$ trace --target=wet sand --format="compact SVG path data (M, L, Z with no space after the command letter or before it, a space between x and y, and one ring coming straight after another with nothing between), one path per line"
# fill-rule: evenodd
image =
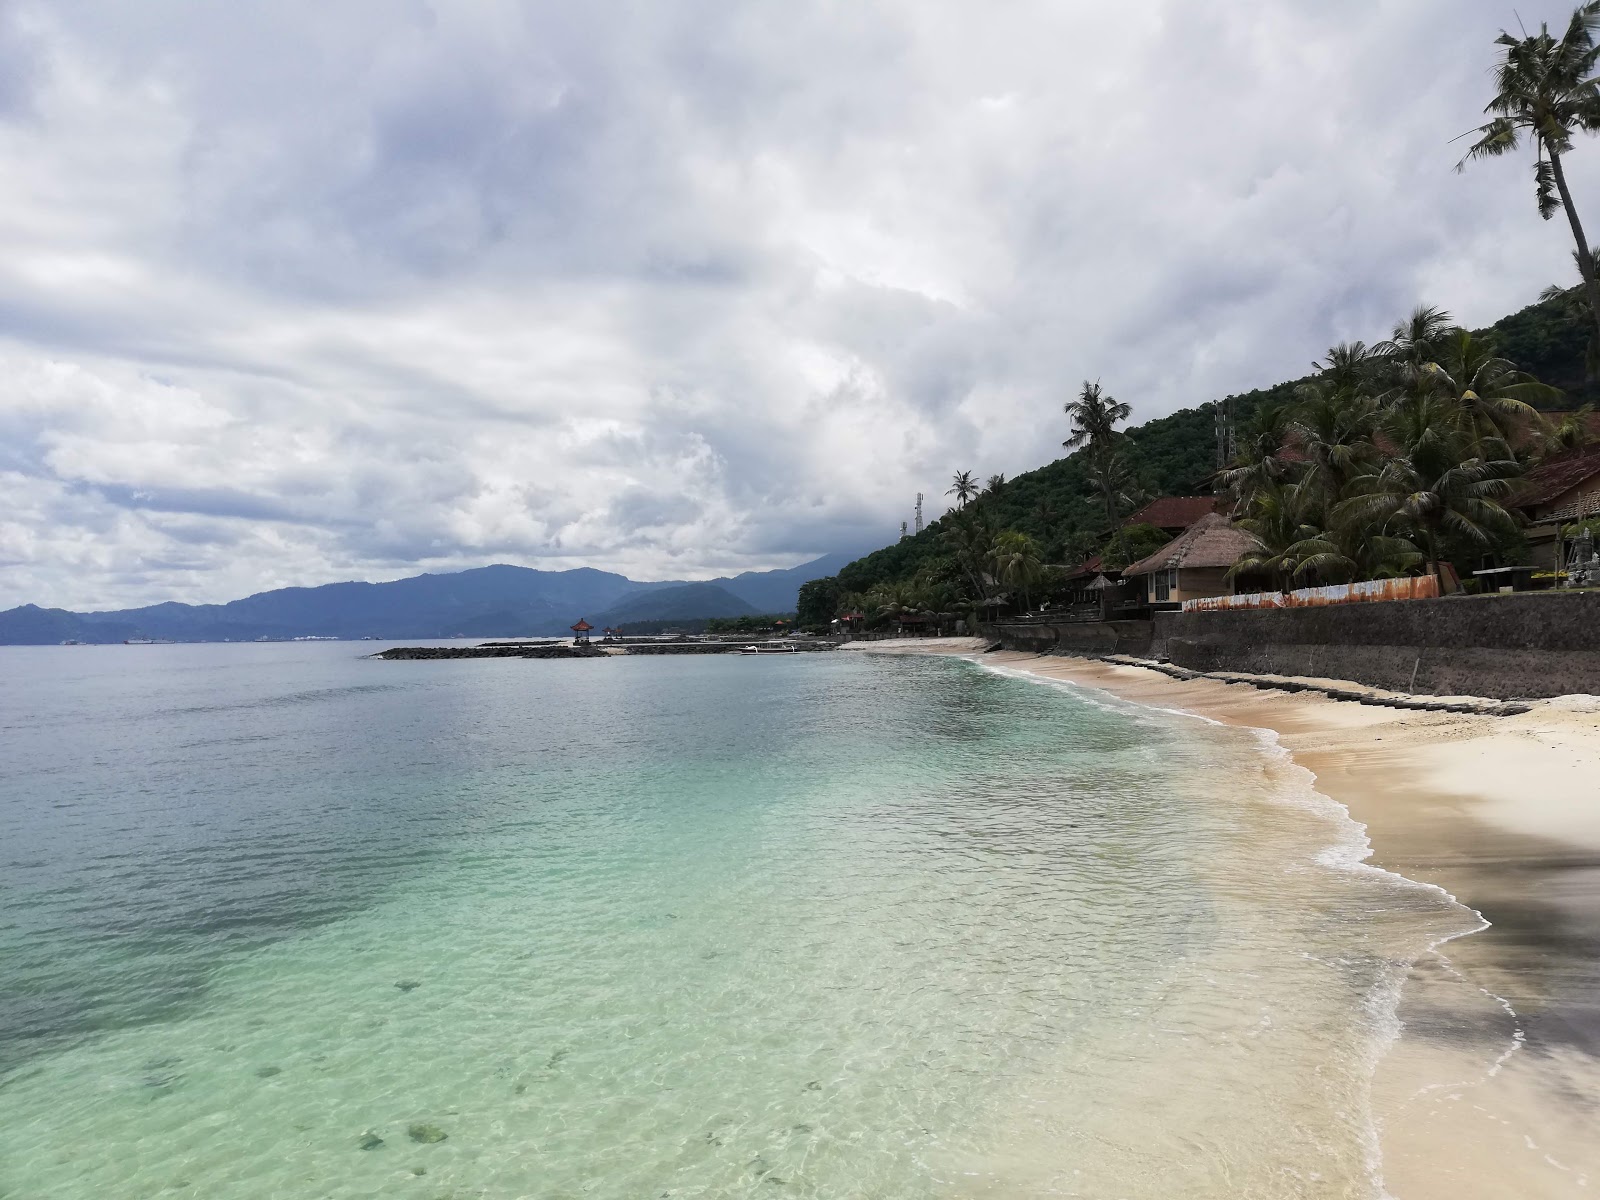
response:
M857 644L868 651L981 655L982 662L1109 692L1127 700L1276 732L1282 745L1317 778L1317 787L1367 826L1376 865L1443 888L1485 916L1489 928L1442 945L1414 964L1400 999L1402 1033L1378 1067L1373 1093L1387 1193L1405 1200L1573 1197L1600 1191L1600 699L1572 698L1534 703L1530 712L1510 717L1398 711L1203 679L1180 681L1143 668L1014 652L980 653L987 644L976 638Z

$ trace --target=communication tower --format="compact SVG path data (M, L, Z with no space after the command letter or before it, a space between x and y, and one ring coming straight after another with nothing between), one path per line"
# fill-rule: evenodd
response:
M915 508L915 531L918 535L923 531L924 525L923 506L924 498L924 494L919 492L917 496Z
M1227 468L1237 456L1237 445L1231 397L1214 401L1216 448L1216 466L1219 471Z

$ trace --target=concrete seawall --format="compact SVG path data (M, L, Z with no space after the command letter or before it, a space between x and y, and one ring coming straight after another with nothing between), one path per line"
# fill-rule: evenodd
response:
M1565 592L1362 603L1312 608L1158 613L1142 648L1132 627L1148 623L1122 622L1075 626L997 625L993 632L1010 648L1069 654L1123 653L1163 659L1186 669L1337 678L1397 691L1439 695L1476 695L1503 699L1600 692L1600 592Z

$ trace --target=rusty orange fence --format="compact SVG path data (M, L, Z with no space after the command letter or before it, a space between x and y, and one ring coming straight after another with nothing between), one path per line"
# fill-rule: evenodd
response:
M1438 580L1434 575L1418 577L1374 580L1301 589L1289 592L1265 592L1184 600L1184 612L1241 609L1264 609L1306 607L1395 600L1435 598L1439 595Z

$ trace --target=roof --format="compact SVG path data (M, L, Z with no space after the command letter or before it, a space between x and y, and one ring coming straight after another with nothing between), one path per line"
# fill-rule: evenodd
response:
M591 631L594 627L581 617L577 623L570 627L573 631Z
M1202 517L1184 532L1149 557L1123 569L1124 577L1150 574L1156 571L1174 568L1199 569L1231 566L1243 554L1260 546L1256 538L1220 514L1213 513Z
M1196 496L1186 497L1168 496L1153 500L1127 519L1123 525L1148 524L1161 528L1187 529L1204 516L1215 512L1220 501L1217 496Z
M1510 505L1520 508L1530 508L1551 502L1572 488L1600 474L1600 444L1565 451L1551 457L1528 472L1510 498Z
M1076 566L1067 569L1062 577L1063 581L1069 581L1096 575L1101 571L1102 555L1094 555Z

